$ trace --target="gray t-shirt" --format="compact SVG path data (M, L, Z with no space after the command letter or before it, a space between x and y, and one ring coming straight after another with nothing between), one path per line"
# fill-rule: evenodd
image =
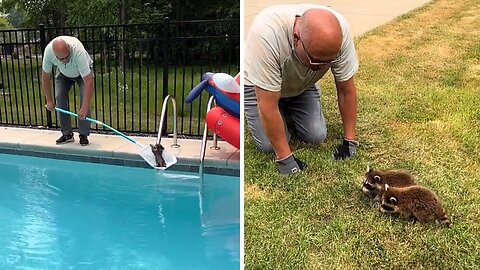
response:
M57 66L58 71L67 77L71 78L75 78L79 76L84 77L91 73L91 69L93 62L89 54L85 49L83 45L76 37L68 36L60 36L55 38L46 46L43 58L42 68L44 72L49 73L51 72L53 65ZM58 59L55 55L53 51L52 45L55 40L61 38L70 46L70 52L69 61L66 65Z
M245 49L244 72L246 85L255 85L268 91L281 92L281 97L290 97L299 95L306 89L317 82L331 68L336 82L343 82L348 80L357 72L359 64L348 22L342 15L328 7L310 4L296 4L294 5L276 5L266 8L258 14L253 23L246 41ZM318 71L314 71L304 66L294 53L293 28L296 15L301 15L307 10L313 8L327 9L335 15L339 22L342 30L343 38L339 56L330 65L326 65Z

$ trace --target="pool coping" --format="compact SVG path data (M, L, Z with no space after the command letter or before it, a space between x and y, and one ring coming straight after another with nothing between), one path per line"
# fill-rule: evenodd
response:
M134 167L151 168L139 155L140 148L136 145L119 136L93 133L89 136L90 144L82 147L78 142L78 134L74 131L75 142L56 146L55 141L61 134L59 130L36 129L29 128L0 126L0 153L20 155L95 163ZM213 141L209 140L207 146L204 164L204 173L234 176L240 176L240 151L226 142L218 141L219 150L210 149ZM200 163L200 156L201 140L189 139L178 139L179 148L170 147L173 143L173 138L163 136L161 142L167 152L176 155L178 162L166 171L177 171L198 172ZM132 136L135 140L146 146L156 141L156 137Z

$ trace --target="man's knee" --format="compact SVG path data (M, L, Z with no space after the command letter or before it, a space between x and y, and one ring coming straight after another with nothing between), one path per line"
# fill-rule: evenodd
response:
M68 89L65 89L65 86L62 84L56 84L56 91L55 96L56 100L64 101L68 99Z
M59 92L57 92L55 98L57 104L58 102L58 104L63 106L63 105L67 103L68 98L69 97L64 94Z
M256 129L252 129L252 127L250 127L250 134L258 150L263 153L270 153L274 151L272 145L269 140L267 136L264 135L263 132L258 132L261 130Z
M259 151L263 153L270 153L274 152L273 146L272 146L270 142L264 142L256 141L256 146Z
M327 134L327 132L326 128L321 128L319 127L305 134L304 135L302 139L303 140L307 143L316 144L320 144L325 142Z

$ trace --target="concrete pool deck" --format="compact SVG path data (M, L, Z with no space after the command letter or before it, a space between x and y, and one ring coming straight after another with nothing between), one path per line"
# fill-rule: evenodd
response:
M93 134L89 136L90 143L87 147L79 145L78 133L74 132L75 142L57 146L55 142L61 135L60 131L0 126L0 153L15 154L22 154L41 157L73 160L97 163L150 168L148 164L138 155L141 148L117 135ZM239 175L240 167L240 151L234 147L223 141L218 141L219 150L211 150L212 140L208 140L204 164L206 173L212 173L234 175ZM162 137L162 144L168 152L177 157L178 163L172 166L170 170L179 170L197 172L200 161L201 140L185 139L178 139L179 148L172 148L173 138ZM132 136L135 140L146 146L156 141L156 137L144 137Z

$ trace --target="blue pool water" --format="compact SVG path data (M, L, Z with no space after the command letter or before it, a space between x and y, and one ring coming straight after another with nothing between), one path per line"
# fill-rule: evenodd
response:
M0 269L62 269L239 269L240 265L240 184L239 177L205 175L203 193L200 193L199 180L196 174L159 172L152 169L135 168L0 154Z

